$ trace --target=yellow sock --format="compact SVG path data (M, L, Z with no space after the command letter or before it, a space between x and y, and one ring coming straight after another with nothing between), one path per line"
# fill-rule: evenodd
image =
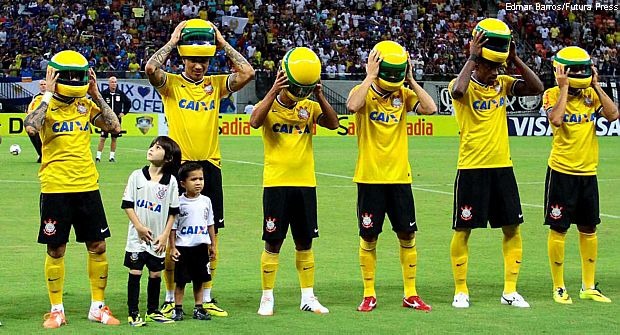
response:
M296 250L296 266L298 274L301 289L302 288L312 288L314 285L314 280L315 266L314 255L312 250L306 250L300 251Z
M216 234L213 242L215 247L216 255L216 259L211 261L210 262L210 268L211 280L203 284L203 289L211 289L213 285L213 282L215 275L217 267L218 261L220 257L219 250L218 235Z
M51 257L47 253L44 267L47 284L49 298L52 305L57 305L62 304L64 282L65 276L65 270L64 257L56 258Z
M416 247L415 238L409 240L405 240L399 239L400 247L400 260L401 264L404 287L404 296L406 297L417 296L416 286L417 258L417 251Z
M262 286L262 290L273 290L275 285L276 275L278 267L279 261L279 253L271 253L263 249L261 256L261 272Z
M377 241L372 242L368 242L360 238L359 257L362 275L363 279L364 293L364 297L372 296L376 298L375 285L376 256L376 249Z
M566 233L561 233L554 230L550 228L548 238L548 254L553 284L553 289L560 288L558 287L565 288L564 277L565 243Z
M108 271L108 263L106 253L99 254L88 252L88 257L87 266L89 275L91 290L91 295L92 301L104 301L104 292L107 285Z
M468 241L471 231L457 231L455 230L451 241L450 248L451 263L455 287L455 295L459 293L469 294L467 285L468 257Z
M503 243L504 269L504 293L508 294L511 293L516 292L516 286L522 260L522 240L519 227L517 227L514 236L508 237L504 234Z
M582 284L584 289L591 289L595 287L595 273L597 257L598 241L596 233L591 234L579 232L579 238L580 252L582 263Z
M170 292L175 290L174 275L175 263L172 259L170 254L170 250L169 246L166 250L165 259L164 263L165 267L163 273L163 275L165 283L166 291Z

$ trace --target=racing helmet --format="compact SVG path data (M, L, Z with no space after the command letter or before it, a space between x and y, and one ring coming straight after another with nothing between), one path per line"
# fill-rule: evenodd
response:
M488 18L480 21L476 26L472 32L472 36L474 36L479 32L485 32L485 37L488 41L483 45L482 52L482 58L495 63L504 63L507 59L509 55L511 39L511 32L508 26L504 22L494 18Z
M89 64L85 57L81 54L72 50L64 50L54 55L48 64L48 67L54 68L59 75L56 84L56 93L62 96L72 98L78 98L86 96L89 85Z
M566 71L570 69L568 75L569 87L579 89L583 89L588 87L591 85L592 77L592 70L591 68L592 62L590 57L586 50L576 46L571 46L561 49L554 57L553 64L554 70L554 74L557 78L556 67L559 65L563 65Z
M393 41L381 41L372 48L380 53L382 60L379 66L379 72L377 80L375 82L378 86L384 90L391 92L398 90L403 84L405 79L408 61L408 55L405 49L399 44Z
M178 54L182 57L211 57L215 55L216 49L216 31L214 26L211 22L200 19L191 19L187 21L186 25L181 32L181 37L177 45Z
M300 101L309 97L320 80L321 70L321 63L317 55L310 49L306 47L297 47L288 51L282 59L281 67L284 71L288 79L288 83L289 87L285 89L286 95L294 101Z

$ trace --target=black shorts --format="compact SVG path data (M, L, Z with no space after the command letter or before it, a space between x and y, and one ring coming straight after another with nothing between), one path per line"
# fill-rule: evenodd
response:
M101 130L100 137L103 138L108 138L108 135L112 136L110 137L113 138L117 138L122 136L121 132L120 132L117 134L105 132L106 131ZM122 124L122 118L118 118L119 122L119 124Z
M567 231L571 223L587 226L597 226L601 221L599 215L599 195L597 177L596 175L588 176L581 176L565 174L548 168L546 176L544 201L545 205L545 225L549 225L563 231Z
M161 272L165 268L164 263L165 257L157 257L145 251L141 252L125 252L124 266L132 270L138 270L142 271L145 265L150 272Z
M109 226L108 226L99 190L94 191L71 193L41 193L40 198L40 228L38 238L38 243L55 245L68 243L71 227L72 225L75 229L76 241L83 242L102 241L111 236Z
M180 256L176 262L174 272L174 279L176 284L185 284L190 282L199 283L207 282L211 280L209 256L208 244L201 244L197 246L187 247L177 246L177 250L180 252Z
M309 240L318 237L317 208L316 187L265 187L263 193L263 210L264 214L262 239L266 241L275 240L282 240L286 237L289 226L294 240Z
M359 232L359 236L376 236L381 234L386 212L392 225L392 230L396 232L401 232L412 233L417 231L417 227L414 200L410 184L366 184L358 183L357 212Z
M462 169L457 171L454 187L453 229L460 228L486 228L488 223L494 228L523 223L523 217L517 185L512 166L502 168Z
M204 180L204 187L201 193L210 198L212 204L214 216L214 225L215 233L217 234L219 228L224 228L223 192L221 169L209 161L194 161L203 167ZM181 195L185 191L179 183L179 191Z

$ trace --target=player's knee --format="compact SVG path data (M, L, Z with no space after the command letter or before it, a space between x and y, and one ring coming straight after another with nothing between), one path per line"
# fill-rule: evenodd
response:
M90 253L98 254L102 254L106 252L106 245L105 241L94 241L92 242L87 242L87 248Z
M142 275L142 271L141 270L131 269L130 268L129 272L131 275L135 275L140 276Z
M149 273L149 278L158 279L156 278L161 278L161 272L159 271L155 272L151 271Z
M568 229L564 227L554 226L550 226L550 230L552 230L558 233L562 234L566 234Z
M301 251L310 250L312 246L312 239L305 239L301 240L295 240L295 247L297 251Z
M267 252L274 253L279 253L282 245L283 244L283 240L271 240L269 241L265 241L265 249Z
M397 232L397 236L399 240L411 241L412 240L415 238L415 232Z
M596 231L596 226L594 225L590 226L586 225L577 225L578 231L582 233L589 234L594 234Z
M510 238L516 236L519 232L519 226L520 225L517 224L513 225L503 226L502 229L503 233L505 237Z
M55 258L60 258L64 256L66 249L66 244L63 244L59 245L48 245L47 248L47 253L50 257Z

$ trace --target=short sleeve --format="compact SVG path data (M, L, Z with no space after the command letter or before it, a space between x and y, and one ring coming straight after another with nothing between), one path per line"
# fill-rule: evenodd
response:
M555 105L557 102L557 91L553 89L548 89L544 92L543 97L543 110L548 114Z
M406 110L406 112L416 112L419 106L419 100L417 95L413 90L406 88L404 91L404 99Z
M206 207L206 213L205 217L207 226L211 226L214 225L214 220L213 209L211 201L208 197L205 197Z
M515 96L514 90L515 86L518 82L522 80L514 78L515 77L504 75L503 75L498 78L500 78L503 92L503 95L510 96Z
M123 195L121 208L125 209L126 208L134 208L135 198L134 190L136 189L135 184L136 174L135 170L130 176L128 179L128 181Z

